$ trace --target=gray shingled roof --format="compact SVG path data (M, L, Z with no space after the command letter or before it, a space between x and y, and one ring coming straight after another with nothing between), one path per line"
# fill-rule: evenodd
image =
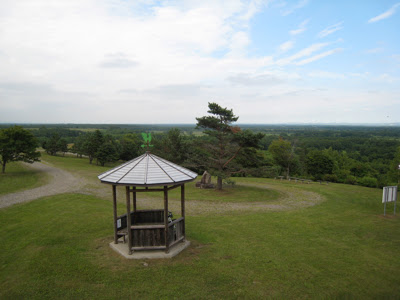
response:
M98 176L99 179L104 183L138 186L159 185L168 185L181 183L191 181L197 177L196 173L159 157L148 152L145 153L145 154L112 169Z

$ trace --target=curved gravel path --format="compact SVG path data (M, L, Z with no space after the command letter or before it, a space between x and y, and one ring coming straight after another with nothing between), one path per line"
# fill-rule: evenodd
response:
M18 203L27 202L34 200L41 197L70 192L76 192L82 189L85 184L84 180L75 176L68 172L40 162L36 162L32 164L25 164L29 167L37 170L43 172L45 172L51 176L50 182L42 186L36 188L14 193L7 194L0 197L0 208L7 207Z

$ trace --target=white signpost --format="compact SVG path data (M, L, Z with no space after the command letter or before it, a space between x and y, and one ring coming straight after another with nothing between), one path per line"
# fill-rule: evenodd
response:
M384 215L386 215L386 203L389 202L394 202L394 216L396 211L397 192L397 186L389 186L383 188L383 192L382 203L384 203Z

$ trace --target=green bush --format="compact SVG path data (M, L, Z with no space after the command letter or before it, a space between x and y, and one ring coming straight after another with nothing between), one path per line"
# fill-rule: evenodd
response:
M344 183L354 185L358 182L357 181L356 177L352 175L348 175L345 180Z
M376 178L374 178L366 176L359 179L358 182L360 185L368 187L372 187L376 188L378 186L378 182Z
M326 174L323 176L323 180L325 181L334 182L338 182L338 178L337 175L333 174Z

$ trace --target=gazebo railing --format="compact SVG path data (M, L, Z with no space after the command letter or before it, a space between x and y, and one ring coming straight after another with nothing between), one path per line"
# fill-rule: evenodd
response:
M167 247L165 236L164 213L163 209L157 210L139 210L131 213L131 219L132 223L130 227L132 234L132 241L131 250L149 250L166 249ZM184 217L181 217L168 223L168 248L185 239L185 221ZM127 213L117 217L118 236L122 236L127 235Z
M172 246L177 243L181 241L185 238L184 225L184 218L182 217L180 218L175 220L168 224L168 234L169 246Z

